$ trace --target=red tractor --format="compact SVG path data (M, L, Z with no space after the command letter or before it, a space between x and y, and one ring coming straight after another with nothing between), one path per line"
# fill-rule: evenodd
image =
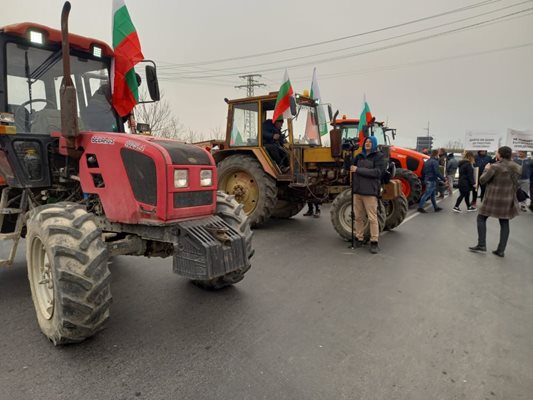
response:
M102 87L108 86L113 50L101 41L67 33L70 4L66 3L63 9L60 31L33 23L23 23L0 28L0 174L4 180L0 202L0 239L11 242L10 252L0 261L0 266L11 266L20 237L26 239L26 257L30 287L39 325L43 333L56 345L84 340L103 328L109 316L111 300L109 261L111 256L122 255L154 257L173 257L173 272L188 278L202 288L216 289L239 282L248 270L253 252L250 225L243 209L232 197L217 191L217 174L213 157L203 149L174 141L125 133L123 121L104 98L94 99ZM160 98L154 65L148 65L146 71L148 88L153 100Z
M372 129L365 131L365 135L371 134L377 138L379 144L384 144L389 145L390 156L390 160L395 163L396 167L395 179L399 180L402 186L402 190L410 205L416 203L420 198L423 190L421 180L424 163L430 156L405 148L391 145L391 141L387 133L390 131L394 139L396 130L385 127L383 123L378 122L373 125ZM359 137L358 123L359 125L359 119L350 119L344 117L335 121L342 133L344 139ZM362 136L360 139L360 146L362 143Z

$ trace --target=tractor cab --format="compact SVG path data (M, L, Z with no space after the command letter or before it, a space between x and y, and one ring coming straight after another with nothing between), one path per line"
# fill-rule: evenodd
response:
M270 176L284 180L291 180L294 173L298 168L297 148L314 147L322 147L321 136L327 132L328 124L331 119L331 109L329 105L321 104L305 95L296 95L295 100L291 107L293 118L284 120L282 131L282 150L289 162L290 170L283 170L265 148L264 132L272 119L278 94L274 92L267 95L233 100L225 100L228 104L228 120L226 140L223 147L224 151L218 152L215 156L217 162L234 153L253 153L263 166Z
M363 128L363 135L360 135L359 128L359 119L349 119L344 116L342 117L344 118L335 120L336 125L340 128L342 135L343 142L347 142L352 141L357 138L357 144L362 145L364 137L372 136L376 137L379 145L391 145L391 140L387 132L391 132L394 140L397 131L393 128L386 127L383 122L374 121L370 125Z

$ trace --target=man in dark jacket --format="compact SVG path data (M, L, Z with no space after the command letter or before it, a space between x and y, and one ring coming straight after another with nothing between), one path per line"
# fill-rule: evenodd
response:
M446 164L446 174L448 187L449 195L452 195L453 191L453 185L455 176L458 169L458 161L455 157L453 153L449 153Z
M439 148L438 153L439 166L440 166L442 173L442 174L446 174L447 162L447 153L445 148ZM445 194L447 186L445 183L439 183L437 187L437 190L439 194L439 198L443 199L445 196Z
M437 206L437 205L435 196L438 182L444 182L445 179L440 172L439 165L439 154L438 150L433 150L429 159L425 163L423 170L423 178L426 186L425 191L423 195L420 200L417 211L421 213L426 213L424 206L427 200L430 199L434 208L435 212L439 212L443 209Z
M478 167L478 178L482 175L484 171L486 166L492 162L492 158L489 156L485 150L480 150L475 157L475 162L474 167ZM480 201L483 201L484 196L486 188L486 185L478 185L481 189L480 195L479 197ZM477 198L477 188L474 188L472 206L476 206Z
M279 119L274 122L270 119L267 119L263 124L262 134L263 144L269 155L283 171L288 167L288 160L285 152L283 148L285 141L281 129L283 125L283 119Z
M351 171L353 174L353 192L355 208L356 236L356 247L361 247L364 239L364 214L368 217L370 228L370 252L374 254L379 252L378 242L379 236L379 226L377 213L378 205L378 199L381 189L381 178L386 168L386 161L385 156L382 152L378 150L377 142L377 138L373 136L369 136L364 139L362 153L355 158L354 163L351 167Z

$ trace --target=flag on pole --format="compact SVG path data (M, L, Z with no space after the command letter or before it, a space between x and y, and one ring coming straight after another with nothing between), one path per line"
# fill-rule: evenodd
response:
M272 119L272 121L276 121L281 115L284 118L292 118L290 107L290 98L294 96L294 92L288 75L288 71L285 69L283 80L279 90Z
M364 140L364 127L369 125L372 121L373 117L368 104L366 100L366 95L364 98L364 103L363 110L360 115L358 128L360 141Z
M112 86L112 102L114 107L120 116L125 116L129 114L138 101L138 86L134 68L136 64L144 59L137 33L133 24L126 6L124 0L113 0L113 27L112 38L114 53L114 58L112 62L111 74Z
M311 85L310 96L312 99L317 100L320 105L321 97L317 79L316 72L316 66L313 71L312 81ZM318 120L320 136L322 136L328 133L328 127L324 111L322 107L318 107Z

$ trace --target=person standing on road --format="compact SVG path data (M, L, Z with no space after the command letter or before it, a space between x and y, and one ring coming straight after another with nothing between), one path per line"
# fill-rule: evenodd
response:
M311 200L307 202L308 210L307 212L302 215L306 216L312 216L315 218L319 218L320 216L320 202L317 200Z
M530 179L530 169L532 168L531 163L531 159L527 157L527 151L518 151L518 156L512 160L522 168L522 172L519 180L520 188L526 193L530 196L532 195L529 193ZM527 211L527 199L519 204L522 211Z
M430 199L436 213L442 210L442 208L438 207L435 198L437 187L438 182L444 182L445 179L440 172L439 167L438 155L439 156L438 150L433 150L430 158L426 162L423 168L422 174L425 184L425 191L421 198L419 202L417 211L421 213L426 213L424 206L427 200Z
M386 168L386 164L385 155L378 148L377 138L373 136L369 136L364 139L362 152L356 157L350 169L353 174L353 199L355 206L356 240L355 247L361 247L364 239L364 217L366 213L370 227L370 252L374 254L378 253L380 249L378 245L379 234L378 211L378 199L381 189L381 178Z
M442 170L442 174L446 176L447 162L447 153L445 148L439 148L438 152L439 166ZM437 189L437 190L439 194L439 199L444 199L446 190L447 188L446 182L442 183L439 183Z
M485 150L479 150L475 158L475 162L474 167L478 167L478 176L480 177L483 173L485 168L488 164L492 163L492 159ZM477 202L478 194L478 188L474 188L472 206L476 206ZM480 189L480 194L479 198L482 202L484 197L486 186L481 184L477 186L479 186L481 190Z
M467 211L476 211L476 208L471 205L469 199L470 193L475 187L474 169L473 166L475 160L474 156L472 152L466 152L463 160L459 161L459 188L460 194L453 209L454 212L461 213L460 205L464 198L465 203L467 206Z
M458 162L453 153L449 153L446 165L446 173L449 195L451 196L453 193L453 184L454 180L458 167Z
M500 235L498 247L492 253L503 258L510 232L509 220L513 218L519 214L519 210L518 201L516 197L516 192L519 185L519 178L521 174L520 167L515 163L511 161L512 152L511 148L507 146L503 146L498 149L496 156L497 163L487 165L483 174L480 178L480 182L487 185L485 198L479 210L477 221L478 241L477 245L469 248L470 251L477 252L486 252L486 222L489 217L498 218L500 225Z

